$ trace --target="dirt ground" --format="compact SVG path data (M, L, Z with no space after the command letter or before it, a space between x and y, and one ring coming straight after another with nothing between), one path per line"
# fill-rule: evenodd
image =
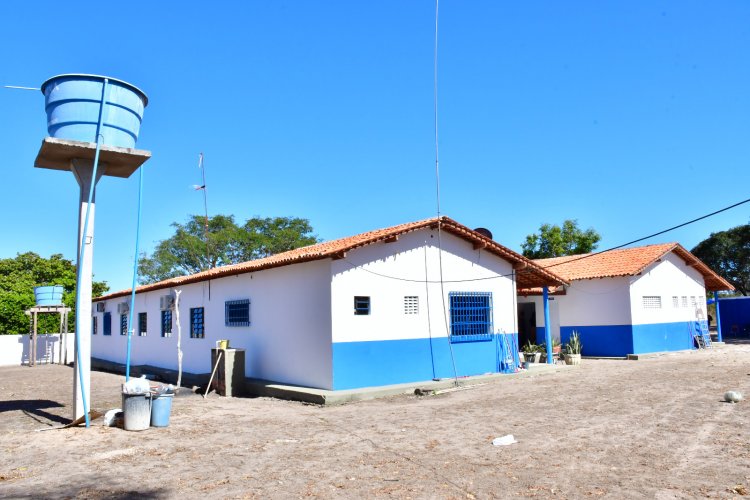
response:
M735 388L750 396L750 345L729 345L722 349L665 355L641 361L585 360L581 368L530 377L505 377L485 385L431 396L400 396L333 407L321 407L264 398L223 398L212 394L206 399L191 393L175 398L169 427L136 432L102 426L100 419L90 427L36 432L69 421L72 392L72 368L57 365L0 368L0 496L4 498L307 498L464 498L555 497L666 498L737 497L750 492L750 401L723 403L724 391ZM93 407L99 409L119 407L121 376L97 372L92 374ZM519 442L502 448L491 445L493 438L512 433Z

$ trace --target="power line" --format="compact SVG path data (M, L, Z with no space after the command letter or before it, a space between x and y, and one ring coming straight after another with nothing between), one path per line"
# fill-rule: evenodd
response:
M713 216L750 202L750 198L731 205L694 219L671 227L667 229L604 250L583 255L577 258L554 264L542 267L544 269L549 269L560 265L585 259L608 252L612 251L667 233ZM426 275L424 280L405 278L383 274L364 268L360 268L364 271L383 278L401 281L417 283L457 283L483 281L513 276L514 273L506 274L498 274L486 277L456 280L428 280ZM358 268L361 266L354 263L345 258L344 260L351 265L352 268Z

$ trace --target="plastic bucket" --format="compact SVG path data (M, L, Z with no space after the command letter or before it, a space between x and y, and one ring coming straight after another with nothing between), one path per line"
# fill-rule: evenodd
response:
M165 393L163 394L154 394L152 397L152 403L150 425L154 427L167 427L169 424L169 420L171 412L172 402L174 395L173 393Z
M45 306L58 305L62 304L63 290L63 285L54 285L52 286L43 286L35 287L34 290L36 305L41 306Z
M228 349L229 345L229 340L219 340L217 343L219 349Z
M45 96L45 107L47 115L47 126L50 137L87 142L96 142L104 79L108 80L109 85L102 117L103 122L101 131L103 144L126 148L134 148L138 137L144 110L148 101L145 93L128 82L98 75L76 74L64 74L50 78L42 84L41 89Z
M150 394L129 394L123 393L122 396L123 421L124 429L130 431L139 431L148 429L151 421L151 401Z

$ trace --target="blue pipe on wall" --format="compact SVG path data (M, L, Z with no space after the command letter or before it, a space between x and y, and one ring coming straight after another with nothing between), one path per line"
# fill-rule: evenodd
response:
M549 306L548 289L545 285L543 288L543 301L544 317L545 339L547 355L547 364L554 364L552 349L552 342L550 324Z
M75 334L76 348L76 362L78 366L79 384L79 389L81 393L85 419L85 424L86 428L90 428L90 420L81 363L80 344L80 337L81 327L83 319L80 314L81 293L81 289L80 285L82 273L82 263L84 258L90 213L91 206L95 189L101 142L102 138L101 130L103 119L103 113L106 102L109 81L106 77L103 82L102 95L96 132L96 146L93 167L91 184L88 197L87 207L85 215L83 229L80 242L80 252L78 257L77 272L76 303L76 330Z
M134 327L133 319L134 319L136 287L137 281L137 274L139 254L139 242L141 219L142 196L143 186L143 167L141 166L139 170L139 189L138 196L137 219L136 235L135 252L133 268L133 276L131 293L130 320L131 329L128 333L127 343L126 366L126 382L129 381L130 371L131 344L132 334Z

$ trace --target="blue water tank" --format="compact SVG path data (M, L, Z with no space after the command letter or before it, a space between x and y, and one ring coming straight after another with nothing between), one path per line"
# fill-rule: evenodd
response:
M34 288L36 305L41 306L54 306L62 304L63 290L63 285L54 285L52 286L39 286Z
M45 107L47 115L47 126L50 137L87 142L96 142L96 132L105 77L109 82L106 103L103 111L102 144L126 148L134 148L138 137L145 107L149 103L146 94L136 87L124 81L98 75L76 74L64 74L50 78L42 84L41 89L45 96Z

